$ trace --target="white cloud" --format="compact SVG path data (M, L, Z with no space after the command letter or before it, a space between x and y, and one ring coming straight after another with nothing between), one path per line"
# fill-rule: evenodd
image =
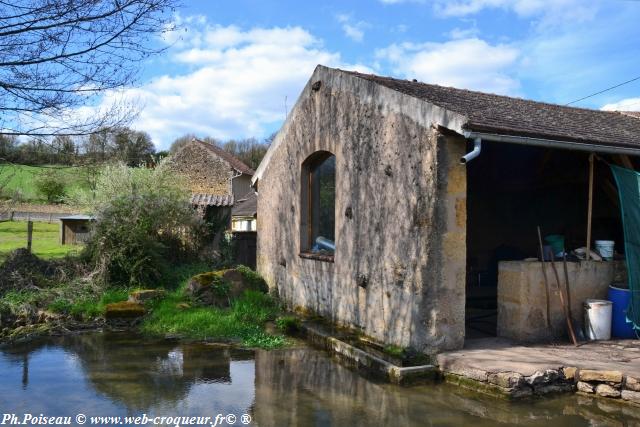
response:
M464 39L476 37L480 33L477 27L473 27L464 29L457 27L445 34L451 39Z
M352 18L348 15L342 14L337 16L337 20L342 24L342 28L346 36L356 42L360 42L363 40L365 33L365 29L369 27L369 24L363 21L353 22Z
M187 132L223 138L264 135L285 118L285 98L290 109L317 64L371 72L367 67L343 63L339 53L327 50L320 41L301 27L254 28L246 30L233 26L216 26L200 25L191 23L188 31L182 34L179 41L170 40L174 49L173 60L184 65L184 72L174 75L164 75L138 88L127 89L124 96L131 101L135 100L144 106L132 127L149 132L159 147L166 148L177 137Z
M480 39L472 38L438 43L410 44L412 43L395 44L377 51L376 55L378 59L388 61L394 69L395 73L411 79L415 78L426 83L431 83L503 94L517 94L519 87L519 82L510 75L519 57L519 50L509 45L491 45Z
M541 27L546 27L553 25L590 21L595 17L598 6L596 0L468 0L434 0L434 10L440 15L446 17L462 17L476 14L485 9L501 9L511 11L524 18L538 18L535 22Z
M640 111L640 97L635 97L633 98L627 98L613 103L609 103L602 106L600 110L611 111Z
M386 4L391 4L410 3L425 3L425 0L379 0L381 3Z

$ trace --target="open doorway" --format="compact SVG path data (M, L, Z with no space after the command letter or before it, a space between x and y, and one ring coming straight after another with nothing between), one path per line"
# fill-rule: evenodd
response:
M537 226L541 226L543 235L555 234L564 236L567 250L585 246L586 241L588 191L588 153L583 152L501 143L483 142L481 155L467 164L467 267L466 290L466 339L496 336L497 312L498 267L500 261L534 258L538 256ZM622 231L615 187L610 171L606 165L596 161L592 230L592 239L613 239L622 243Z

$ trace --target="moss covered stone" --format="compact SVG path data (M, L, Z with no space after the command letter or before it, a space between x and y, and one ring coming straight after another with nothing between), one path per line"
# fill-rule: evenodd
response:
M145 311L144 307L140 304L133 302L128 301L124 301L106 305L105 310L105 316L107 320L118 319L132 319L140 317L144 315Z
M268 290L266 283L258 274L246 267L240 266L236 268L214 271L203 273L192 277L185 290L186 295L193 298L201 304L210 305L218 307L225 307L229 306L231 301L237 299L243 295L245 291L256 291L266 293Z

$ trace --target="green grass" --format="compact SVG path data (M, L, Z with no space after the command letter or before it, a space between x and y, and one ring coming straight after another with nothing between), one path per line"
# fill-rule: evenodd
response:
M69 245L61 245L59 242L59 223L34 222L32 249L33 253L39 257L45 259L61 258L70 253L80 251L81 246ZM0 263L4 261L10 252L19 248L25 248L27 245L27 221L6 221L0 223Z
M176 267L166 281L174 283L165 298L148 304L149 313L144 319L141 326L142 332L148 335L158 336L175 335L188 339L231 342L238 343L246 347L270 349L278 348L287 344L287 338L279 334L273 335L265 331L265 323L279 319L278 323L283 330L289 330L297 322L287 317L278 318L282 313L282 308L277 300L267 294L256 291L246 291L243 296L233 301L230 307L225 309L208 306L199 306L184 295L184 289L190 277L208 270L206 264L196 263ZM44 288L40 290L18 291L9 291L0 298L0 313L19 313L26 304L36 308L45 308L50 311L70 315L75 319L88 320L103 315L108 304L127 300L131 288L110 288L96 295L97 291L90 286L84 289L76 282Z
M179 287L168 294L166 298L153 304L151 313L142 323L141 329L145 334L160 336L175 335L190 339L207 340L220 340L238 342L247 347L256 347L270 349L284 346L287 342L284 336L267 334L264 329L265 322L275 320L282 310L278 302L269 295L254 291L246 291L243 296L232 302L231 307L227 309L201 306L195 306L184 295L183 290L186 284L186 277Z
M83 188L85 184L83 176L84 171L83 167L47 166L38 166L16 165L5 164L0 166L0 180L3 184L6 176L8 181L2 190L1 198L11 198L16 199L16 195L19 195L19 199L26 202L45 203L45 198L38 192L36 184L39 178L48 173L50 173L61 179L65 184L65 188L68 194Z
M47 309L54 312L72 315L74 318L87 319L94 318L104 314L107 303L109 304L128 300L129 290L124 288L115 288L106 290L101 297L85 297L74 301L64 298L57 298L48 305Z

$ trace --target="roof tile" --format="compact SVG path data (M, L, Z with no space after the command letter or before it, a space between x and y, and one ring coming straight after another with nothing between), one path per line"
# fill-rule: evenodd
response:
M214 206L218 207L233 206L234 204L234 199L233 195L213 195L209 194L193 193L191 199L191 204L198 206Z
M637 148L640 148L640 120L637 120L638 115L571 107L479 92L353 72L345 71L347 73L363 79L371 81L391 89L426 101L466 117L467 121L463 128L472 131L522 136L536 138Z

